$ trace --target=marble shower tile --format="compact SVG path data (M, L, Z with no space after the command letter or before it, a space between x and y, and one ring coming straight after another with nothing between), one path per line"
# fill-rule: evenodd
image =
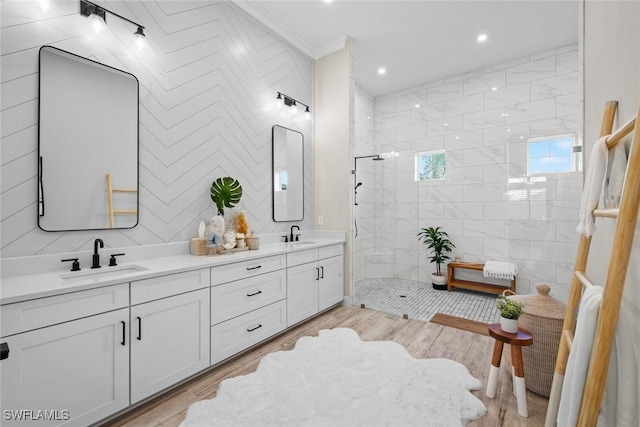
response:
M554 76L556 72L555 56L549 57L517 65L506 69L506 81L508 86L521 83L542 79L548 77Z
M503 163L500 164L483 165L483 174L484 176L483 183L492 183L494 182L505 183L508 181L509 171L509 163Z
M445 117L445 105L442 101L442 103L436 103L427 105L423 105L418 108L414 108L411 110L411 122L413 123L441 119Z
M516 104L530 101L530 82L516 85L500 88L496 91L486 92L484 99L484 105L486 109L504 107L508 105Z
M463 220L463 235L466 237L489 238L505 238L505 220L494 220L487 219L483 220Z
M446 218L470 220L479 220L484 219L483 212L482 202L448 202L444 204L444 213Z
M395 128L387 129L383 130L378 127L375 132L374 137L375 145L380 145L389 143L393 143L395 140Z
M577 133L581 125L581 115L568 115L565 116L541 120L535 120L530 122L530 137L537 137L573 133Z
M474 113L465 114L463 120L464 130L467 131L471 130L504 125L505 124L504 109L502 108L495 109L489 109Z
M465 185L463 188L463 201L470 202L478 201L483 202L504 200L505 194L505 183L489 183L487 184L475 184Z
M516 66L522 64L528 63L530 59L529 59L528 55L524 57L518 58L490 66L484 68L484 72L487 73L501 70Z
M578 243L546 241L543 242L539 241L532 241L530 244L530 259L533 261L544 261L566 263L570 263L575 261L578 247Z
M508 220L529 220L529 201L496 201L492 202L484 202L484 215L485 219Z
M445 136L445 148L448 150L455 150L479 147L483 146L484 139L484 135L482 130L473 130L475 131L462 132Z
M455 239L451 239L456 246L452 252L453 256L461 256L463 261L470 262L474 262L472 257L476 257L482 254L483 248L483 239L480 237L460 237Z
M425 106L427 97L426 94L426 90L422 91L414 92L404 95L398 96L396 99L396 111L398 112L408 110L416 110L416 105Z
M522 261L518 262L519 269L518 280L523 279L533 281L537 283L555 283L555 265L553 262L535 261Z
M534 100L579 93L581 89L578 72L573 72L535 81L530 83L530 88L531 100Z
M506 237L509 239L538 241L555 240L556 223L551 221L511 220L507 220L507 232Z
M530 204L530 216L532 220L552 220L556 221L560 220L564 221L579 220L580 202L576 201L552 200L554 201L532 201Z
M561 74L580 71L579 54L577 47L576 49L570 51L556 56L556 70L557 74Z
M412 204L412 217L420 219L440 219L444 218L444 203L440 202L432 202L426 203L422 203Z
M555 101L552 99L541 99L543 100L538 100L514 105L506 107L506 115L507 113L506 122L508 124L533 121L542 119L555 117Z
M505 70L503 69L494 71L467 78L463 82L463 91L465 96L483 92L491 91L493 87L501 88L505 86Z
M412 141L411 146L411 150L415 152L420 152L436 150L440 149L445 148L445 136L438 136L437 137L423 138L417 139Z
M484 255L488 257L497 257L516 261L529 259L529 241L525 240L503 239L485 238L483 242L484 246L483 251Z
M384 115L382 118L382 129L389 129L410 124L410 111L403 111L401 112Z
M463 96L463 83L460 81L432 88L427 90L427 104L446 101L452 99L459 98Z
M445 107L445 117L448 117L462 115L468 113L480 111L484 109L484 96L481 92L474 95L462 97L447 101L444 103Z
M462 132L463 128L462 119L463 116L456 116L452 117L428 121L427 122L427 136L432 137L436 136Z
M556 227L555 240L559 242L578 242L580 237L576 230L578 224L578 220L571 221L555 221Z
M505 163L505 147L500 145L496 145L494 146L490 146L463 150L463 165L464 167L481 165Z
M523 136L523 139L529 137L529 123L526 122L490 128L488 128L483 130L484 134L484 146L507 144L513 142L518 142L519 136Z
M380 101L376 100L374 105L375 117L396 113L396 98L394 97L389 99Z
M549 50L536 54L530 56L530 60L533 61L551 56L556 56L572 51L576 51L577 53L578 45L576 44L569 44L571 45L566 45L555 49Z
M556 116L559 117L569 115L574 115L579 113L582 109L582 98L580 93L573 94L555 97L556 105Z
M568 177L560 179L555 182L556 200L581 200L582 194L582 181L581 177L577 173L575 177Z
M395 136L396 142L425 138L427 134L426 123L422 122L423 123L416 123L404 126L399 126L395 128Z
M449 184L480 184L485 182L485 171L483 166L474 166L472 167L447 167L446 176L446 182Z
M463 201L463 185L443 185L439 186L429 187L427 190L427 202L444 202Z
M447 150L446 153L446 162L447 168L459 168L463 167L463 158L464 150Z

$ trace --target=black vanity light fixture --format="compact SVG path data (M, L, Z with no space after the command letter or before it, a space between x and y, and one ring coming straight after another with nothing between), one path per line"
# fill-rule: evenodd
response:
M106 14L108 13L132 24L138 28L134 33L136 47L140 50L145 49L147 44L144 32L144 26L96 4L86 0L80 0L80 14L89 18L96 33L100 33L106 25Z
M280 108L284 105L291 107L293 115L297 114L298 110L298 104L299 104L305 107L304 115L306 120L311 120L311 115L309 106L291 97L280 92L277 92L276 103L276 107Z

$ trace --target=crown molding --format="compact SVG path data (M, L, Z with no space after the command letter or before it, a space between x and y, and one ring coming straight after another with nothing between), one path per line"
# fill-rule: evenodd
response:
M301 37L297 34L287 28L285 24L276 17L267 11L260 5L258 1L252 0L230 0L230 2L284 39L298 49L313 59L316 59L316 50L311 43Z
M347 36L342 36L342 37L317 48L315 51L315 60L325 56L344 48L347 44L347 42L350 38Z

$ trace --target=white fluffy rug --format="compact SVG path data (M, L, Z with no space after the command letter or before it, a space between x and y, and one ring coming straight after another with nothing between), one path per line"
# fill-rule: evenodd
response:
M271 353L265 356L254 373L224 380L219 386L216 398L198 402L190 406L182 427L219 426L405 426L464 426L466 421L482 417L486 412L485 405L468 390L479 390L483 384L470 374L464 365L447 359L414 359L401 345L389 341L363 342L354 330L343 328L329 330L321 330L318 337L303 337L297 341L294 350Z

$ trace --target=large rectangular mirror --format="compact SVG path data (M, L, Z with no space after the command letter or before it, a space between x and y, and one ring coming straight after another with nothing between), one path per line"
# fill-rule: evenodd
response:
M272 129L273 177L273 220L277 222L302 220L304 216L304 170L303 137L302 133L275 124Z
M138 81L134 75L50 46L42 46L39 55L39 105L38 226L45 231L59 231L118 228L133 228L138 222Z

